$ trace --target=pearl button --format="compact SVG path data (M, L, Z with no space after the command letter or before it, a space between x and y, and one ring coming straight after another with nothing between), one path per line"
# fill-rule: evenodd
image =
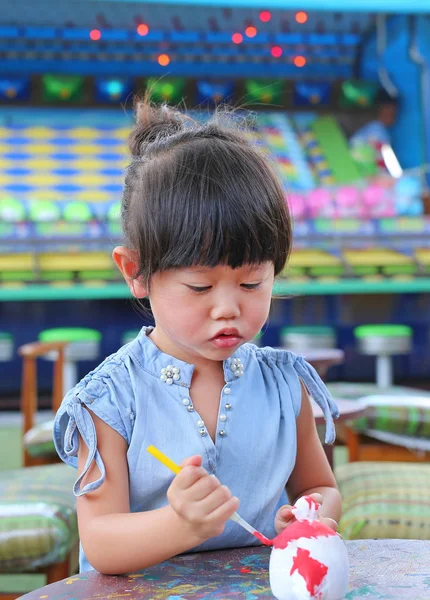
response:
M191 405L190 404L187 408L188 412L192 412L194 411L194 407Z
M225 406L226 410L230 410L232 405L230 403L226 403Z
M204 425L204 421L202 420L198 420L197 422L197 426L199 427L203 427Z
M206 435L207 432L206 431L203 427L201 430L200 428L200 434L202 437Z
M220 430L219 433L219 434L221 437L225 437L226 436L226 432L224 430Z
M227 395L229 395L231 392L231 388L228 387L224 389L224 393Z
M219 418L219 419L221 422L225 422L227 420L227 416L225 414L221 414Z
M188 406L190 404L190 400L188 398L184 398L182 401L182 403L184 406Z

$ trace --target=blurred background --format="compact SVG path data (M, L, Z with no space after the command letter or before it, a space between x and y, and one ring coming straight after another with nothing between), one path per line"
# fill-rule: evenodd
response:
M24 0L2 3L0 14L0 329L13 337L13 348L39 337L40 331L54 327L89 327L101 332L99 354L91 361L79 361L78 377L120 346L125 332L139 328L144 322L130 302L128 291L110 257L110 250L121 238L119 215L124 169L128 162L126 140L132 121L132 95L150 89L153 100L198 110L204 119L217 104L239 107L238 118L248 114L249 137L271 154L294 218L295 248L291 263L275 289L275 295L292 297L276 301L262 342L276 346L282 343L282 328L289 325L330 327L336 344L348 359L330 373L330 379L368 381L375 375L373 358L358 359L353 328L362 323L397 323L414 328L410 354L395 359L397 376L403 381L424 382L429 371L429 313L426 307L430 286L429 211L426 170L430 151L430 121L429 96L430 23L423 1L401 2L315 1L292 2L140 2L92 0L40 0L37 4ZM15 408L20 378L20 362L15 352L10 360L0 363L0 408ZM49 387L49 365L41 364L40 385Z

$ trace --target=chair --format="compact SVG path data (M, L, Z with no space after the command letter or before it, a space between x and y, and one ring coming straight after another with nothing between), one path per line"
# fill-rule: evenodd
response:
M63 378L64 354L67 342L43 343L37 342L24 345L18 349L18 353L23 359L22 381L21 388L21 411L23 415L24 467L46 464L51 464L60 460L55 450L52 434L53 420L39 425L35 425L35 417L37 410L37 359L48 354L55 356L53 372L52 410L55 414L61 403L63 395Z
M369 396L358 401L365 405L366 409L365 415L346 425L344 429L345 440L348 448L350 462L367 461L386 461L425 462L430 460L430 395L421 396Z
M333 328L324 326L288 326L281 329L280 335L281 337L281 345L285 348L293 352L303 353L307 350L322 350L335 348L336 340L335 332Z
M363 354L376 356L376 384L379 389L389 389L393 384L392 355L410 354L412 346L412 328L402 325L363 325L355 328L354 334L358 344L359 351Z
M71 490L76 476L75 470L62 464L0 471L0 574L18 574L41 573L46 575L48 585L69 576L73 564L71 559L78 545L78 532L76 506L76 500ZM19 594L4 593L0 592L0 600L14 600Z
M95 329L72 327L62 327L60 328L54 328L42 331L39 335L39 341L47 343L62 341L68 343L65 354L63 370L63 396L78 383L77 362L81 360L94 360L98 357L100 350L101 333ZM50 359L55 358L55 356L47 355L46 358Z
M430 540L430 464L412 464L400 462L359 462L340 465L335 470L336 479L342 496L342 514L339 524L339 531L345 539L376 539L381 538Z

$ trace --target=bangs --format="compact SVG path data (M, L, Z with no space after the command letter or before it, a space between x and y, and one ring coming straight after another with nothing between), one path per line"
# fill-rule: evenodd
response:
M264 213L247 210L234 210L234 204L225 201L225 197L216 197L212 195L204 202L188 199L187 210L175 214L175 219L168 223L161 238L163 242L160 248L159 269L163 270L194 266L214 267L220 264L228 265L234 269L247 264L254 264L269 261L274 263L279 261L277 249L276 232Z
M193 266L213 267L222 264L235 268L248 264L273 262L276 275L283 269L290 251L291 241L290 223L284 193L271 169L259 154L251 147L212 138L208 148L208 140L199 140L176 149L161 161L155 159L150 165L142 166L140 195L146 199L140 211L134 211L135 218L133 226L128 233L141 258L141 274L148 280L154 272Z

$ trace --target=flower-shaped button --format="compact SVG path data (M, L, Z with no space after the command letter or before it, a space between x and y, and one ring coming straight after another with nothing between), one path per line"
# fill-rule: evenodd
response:
M173 384L174 381L178 381L180 378L180 368L176 367L175 368L173 365L169 365L165 368L161 368L161 374L160 378L161 380L169 385Z
M233 358L231 361L230 365L230 369L232 372L236 377L240 377L243 375L244 371L244 367L240 358Z

